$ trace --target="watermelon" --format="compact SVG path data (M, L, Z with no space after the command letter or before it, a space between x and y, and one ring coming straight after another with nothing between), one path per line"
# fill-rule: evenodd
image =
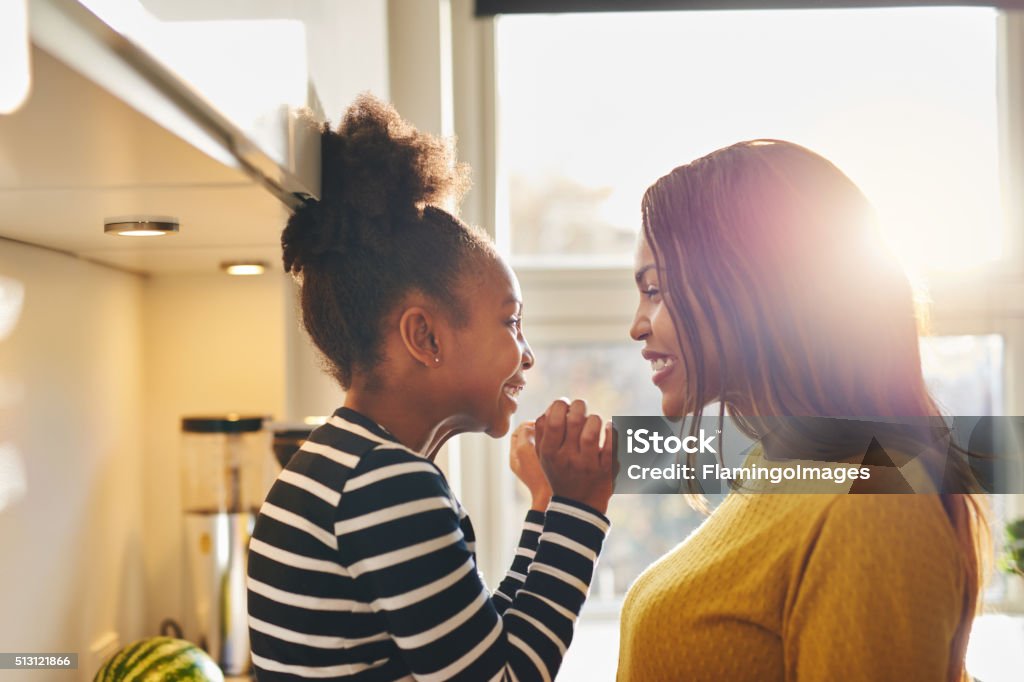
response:
M129 644L107 660L94 677L93 682L168 682L172 681L191 682L223 682L224 678L221 670L207 653L192 643L184 640L161 636L140 640Z

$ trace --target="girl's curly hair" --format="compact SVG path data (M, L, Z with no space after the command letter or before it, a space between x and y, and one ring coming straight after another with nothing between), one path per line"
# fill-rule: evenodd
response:
M326 123L321 126L321 199L308 201L291 216L282 234L283 267L301 279L301 307L303 324L328 363L327 368L345 389L350 388L354 372L371 372L381 360L380 343L383 319L409 290L419 290L443 304L456 324L465 323L465 309L455 289L462 270L479 255L493 256L493 247L485 236L440 207L446 203L455 206L469 185L469 167L455 163L453 146L438 138L416 130L387 104L365 93L348 109L336 132Z

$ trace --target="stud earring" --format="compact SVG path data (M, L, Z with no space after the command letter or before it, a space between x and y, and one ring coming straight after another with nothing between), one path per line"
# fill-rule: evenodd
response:
M439 363L440 362L440 358L437 356L434 357L434 362L437 363Z

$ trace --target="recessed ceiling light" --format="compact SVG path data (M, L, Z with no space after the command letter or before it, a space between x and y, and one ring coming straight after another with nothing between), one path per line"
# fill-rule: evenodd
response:
M108 234L114 234L122 236L136 236L140 237L151 236L159 236L172 233L177 233L179 229L179 222L177 218L164 216L120 216L104 219L104 232Z
M233 262L221 262L221 269L230 275L242 276L261 275L267 270L267 263L260 261L235 261Z

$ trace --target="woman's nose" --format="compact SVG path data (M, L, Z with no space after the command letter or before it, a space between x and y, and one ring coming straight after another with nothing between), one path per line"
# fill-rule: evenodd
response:
M629 333L632 339L636 341L644 341L650 334L650 320L638 310L630 327Z

